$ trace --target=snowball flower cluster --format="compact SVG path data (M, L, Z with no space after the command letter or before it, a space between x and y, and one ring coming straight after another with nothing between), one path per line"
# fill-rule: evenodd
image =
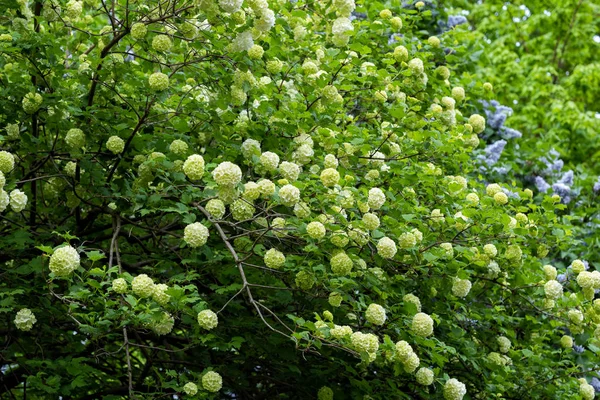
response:
M244 184L244 190L242 196L245 200L252 202L260 197L261 193L259 185L256 183L251 181Z
M10 199L8 194L2 189L0 189L0 212L2 212L6 209L10 202Z
M192 382L187 382L183 387L183 391L188 395L193 396L197 394L198 390L198 388L196 384Z
M466 279L455 278L453 284L452 288L452 292L456 297L460 297L463 298L467 296L470 291L472 285L470 281Z
M338 307L340 306L343 299L341 294L338 292L331 292L329 296L328 297L328 301L330 305L334 307Z
M387 259L393 258L397 252L396 244L393 240L387 237L383 237L378 241L377 246L377 251L380 256Z
M417 336L427 337L433 334L433 319L427 314L420 312L413 317L411 329Z
M37 320L33 312L29 308L24 308L17 312L14 321L15 324L18 329L24 331L30 331Z
M152 323L151 328L156 334L161 335L165 335L171 332L173 328L174 324L174 319L168 312L163 312L159 320Z
M14 167L14 156L10 153L6 151L0 151L0 172L5 173L7 173L11 171Z
M183 171L188 178L192 180L197 180L201 179L204 173L205 162L202 156L197 154L194 154L189 156L186 160L183 165Z
M215 181L218 185L223 186L235 186L241 181L242 173L241 169L236 165L230 162L222 162L213 170L212 174Z
M210 199L205 206L206 211L214 218L217 219L221 219L225 213L225 204L219 199Z
M462 400L464 396L467 392L466 387L463 383L454 378L450 378L445 384L443 388L443 395L445 400Z
M415 375L415 377L418 383L422 385L427 386L432 384L434 379L434 374L432 370L427 368L420 368Z
M320 177L321 181L325 187L332 187L338 184L338 183L340 179L340 175L338 171L332 168L326 168L321 172Z
M284 254L279 251L275 249L269 249L264 256L264 261L266 266L273 269L278 269L284 265L286 259Z
M10 205L13 211L16 212L20 212L24 210L26 206L28 201L28 197L22 191L18 189L14 189L10 194Z
M415 371L418 367L420 363L420 359L413 350L411 346L407 342L402 340L396 343L395 347L397 356L399 361L403 364L404 369L407 373L411 373Z
M200 327L207 330L211 330L218 326L218 318L217 314L212 311L213 310L203 310L198 313L197 317L198 323Z
M469 123L473 128L473 132L476 134L483 132L485 128L485 122L486 124L485 118L478 114L472 114L469 119Z
M234 201L230 208L232 215L233 219L237 221L244 221L252 218L255 212L255 208L247 201L242 199L239 199Z
M280 188L279 192L279 196L282 204L286 206L293 206L300 201L300 190L296 187L290 184L287 184Z
M261 165L265 168L266 171L272 172L276 170L279 164L280 160L279 156L276 154L272 152L264 152L260 157L260 161Z
M510 350L511 346L511 342L507 337L503 336L499 336L497 339L497 342L499 346L500 352L505 353L506 353Z
M579 392L583 400L593 400L595 397L595 391L594 387L586 382L580 384Z
M345 252L341 251L333 256L330 261L332 272L338 275L347 275L352 269L353 263L349 256Z
M365 213L362 218L362 222L363 222L365 228L369 230L373 230L377 229L380 225L380 221L377 215L372 213Z
M146 36L147 32L147 28L145 24L143 23L134 23L131 27L130 32L131 36L135 39L138 40L142 39Z
M187 143L182 140L178 139L176 139L170 144L169 149L172 153L179 155L183 155L184 154L188 151L188 147Z
M401 234L398 240L399 247L403 249L407 249L415 246L417 242L416 236L411 232L406 232L402 234Z
M209 231L202 223L197 222L187 225L184 229L184 235L183 239L190 247L194 248L202 246L206 243L209 236Z
M132 280L132 288L133 292L141 298L147 298L152 296L154 292L154 283L152 279L145 274L141 274L137 276Z
M495 245L493 244L486 244L483 248L485 254L492 258L496 256L497 254L497 249Z
M331 336L337 339L340 339L344 337L352 335L353 332L351 327L346 325L344 326L335 325L330 331Z
M152 41L152 46L154 50L162 52L165 52L170 50L172 46L172 42L170 38L166 35L156 35Z
M285 161L279 165L279 171L283 178L289 180L287 181L293 182L297 180L300 173L300 168L297 164Z
M170 295L167 294L166 291L169 287L165 284L160 283L162 284L155 284L153 288L152 298L159 304L162 305L166 305L170 299Z
M585 269L585 264L580 260L574 260L571 264L571 268L573 271L573 272L577 274L583 272Z
M271 180L267 179L263 179L258 182L259 191L264 198L266 198L274 194L276 189L275 185Z
M317 399L320 400L333 400L333 394L334 396L332 389L326 386L322 386L319 390L317 394Z
M106 143L106 148L114 154L118 154L123 152L125 145L125 144L124 140L117 136L110 136Z
M157 91L161 91L167 89L169 85L169 77L165 74L160 72L156 72L156 73L151 74L148 80L149 85L151 89Z
M365 313L365 317L367 321L375 325L383 325L386 320L386 313L384 308L380 305L373 303L368 306L368 307Z
M257 140L251 139L247 139L241 144L241 149L243 157L247 159L251 159L253 156L257 156L257 157L261 155L261 148L260 144Z
M81 149L85 144L85 136L82 130L75 128L71 128L67 133L65 137L65 141L72 149L77 150Z
M49 265L50 271L59 277L64 277L69 275L80 266L80 257L76 249L69 245L68 245L55 250L51 256Z
M562 286L558 281L554 280L549 280L544 286L544 288L545 296L549 299L555 300L562 296L563 292L563 288Z
M40 107L43 101L42 96L38 93L30 92L24 96L22 102L23 110L28 114L32 114L36 112Z
M232 14L238 11L241 7L243 3L243 0L219 0L219 6L226 12Z
M314 239L320 239L324 237L326 233L326 231L325 227L322 223L317 221L313 221L307 225L306 229L309 236Z
M113 290L118 294L122 294L126 293L128 289L128 285L125 279L121 278L116 278L118 279L113 280L112 285Z
M380 209L383 205L385 203L386 199L385 195L381 189L377 188L373 188L369 190L368 197L368 204L370 208L376 210Z
M572 348L573 346L573 339L572 337L567 335L563 335L560 340L560 343L563 348L568 349Z
M218 392L222 387L222 377L217 373L213 371L208 371L202 378L202 385L204 389L210 392Z
M361 332L356 332L351 335L351 342L353 346L356 350L360 352L364 351L368 353L376 353L379 347L379 341L378 337L373 334L369 333L365 334Z

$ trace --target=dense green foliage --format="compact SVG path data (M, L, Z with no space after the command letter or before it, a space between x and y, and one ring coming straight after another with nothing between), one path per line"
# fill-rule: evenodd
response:
M181 0L88 2L0 0L4 15L0 22L0 247L0 369L0 398L193 398L384 399L593 398L600 339L600 272L595 271L596 217L595 192L600 71L598 64L598 5L582 1L563 1L550 8L547 2L415 3L352 1ZM448 24L459 12L467 16L465 24ZM552 186L542 191L539 177Z

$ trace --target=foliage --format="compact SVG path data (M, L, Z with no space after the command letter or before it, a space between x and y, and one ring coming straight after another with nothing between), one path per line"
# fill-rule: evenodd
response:
M581 244L581 229L561 196L532 192L518 171L531 171L516 155L506 160L510 173L482 168L483 148L498 136L480 100L506 102L520 95L510 126L524 133L522 154L535 154L533 135L547 130L557 147L576 118L589 118L583 136L593 138L594 85L583 71L556 82L557 92L576 90L575 114L561 116L546 129L537 126L549 114L538 105L551 98L567 106L569 96L539 91L540 81L520 81L509 74L547 68L537 52L518 70L498 45L487 47L482 38L498 43L520 33L502 19L491 18L500 2L473 7L469 18L478 30L438 23L448 12L431 1L405 5L347 1L171 0L160 2L115 1L100 4L74 1L17 2L2 0L5 16L0 27L0 122L5 129L0 144L2 280L0 284L1 396L39 398L158 398L176 395L192 398L492 398L589 398L589 385L576 379L588 375L598 351L600 302L594 299L600 273L588 271L570 248ZM578 64L567 57L573 49L566 43L557 57L560 68ZM573 34L573 43L595 23L589 17ZM528 48L547 48L552 39L541 35ZM585 66L594 52L591 45L577 55ZM536 29L549 31L542 17Z

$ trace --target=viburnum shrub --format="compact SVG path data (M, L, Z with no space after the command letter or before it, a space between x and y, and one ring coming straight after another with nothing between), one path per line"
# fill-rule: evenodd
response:
M491 88L455 72L477 58L456 55L464 35L436 31L435 15L442 13L428 1L399 7L396 2L224 0L116 1L105 3L47 0L43 2L9 1L0 25L0 123L6 133L0 140L1 280L0 287L1 351L0 397L62 398L271 398L436 399L489 398L590 398L590 385L577 380L594 367L578 358L582 345L595 353L600 349L600 300L593 300L600 278L581 261L556 264L549 250L568 243L570 221L558 214L564 207L559 196L538 196L511 181L489 181L482 176L478 157L489 121L477 110Z

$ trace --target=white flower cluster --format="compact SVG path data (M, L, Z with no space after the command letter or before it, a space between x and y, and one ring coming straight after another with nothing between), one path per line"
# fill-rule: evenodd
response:
M30 331L37 320L33 312L29 308L24 308L17 312L14 321L15 324L18 329L24 331Z
M232 215L233 219L237 221L243 221L248 220L252 218L255 212L255 208L247 201L243 199L239 199L234 201L230 208Z
M209 236L209 231L202 223L196 222L186 226L184 229L184 235L183 239L190 247L195 248L205 245Z
M69 275L74 271L80 266L80 257L76 249L69 245L67 245L58 249L54 251L50 258L49 268L56 276L61 277L65 277Z
M148 80L149 85L151 89L157 91L161 91L167 89L169 85L169 77L165 74L160 72L156 72L156 73L151 74Z
M198 388L196 384L192 382L188 382L183 386L183 390L187 395L192 396L196 395L198 391Z
M546 298L553 300L557 299L562 296L563 292L563 288L562 286L558 281L554 280L548 280L544 286L544 289Z
M420 360L410 345L410 344L403 340L396 343L395 346L397 359L402 363L404 369L407 373L411 373L415 371L418 367L420 363Z
M351 336L351 342L354 349L360 352L365 352L369 353L370 357L374 360L376 353L379 348L379 339L376 335L369 333L365 334L361 332L354 332Z
M511 342L507 337L503 336L499 336L497 339L498 347L499 345L500 352L505 353L506 353L510 350L511 346Z
M154 283L152 279L145 274L141 274L132 279L132 289L135 294L141 298L148 298L152 296L154 292Z
M106 143L106 148L114 154L119 154L123 152L125 145L125 144L124 140L117 136L110 136Z
M472 284L468 279L465 279L455 278L453 282L452 291L452 292L454 296L463 298L467 296L470 291Z
M159 320L155 321L151 324L151 329L158 335L166 335L172 331L174 324L174 319L168 312L163 312Z
M418 336L427 337L433 334L433 319L429 315L425 313L419 312L413 318L411 327L413 332Z
M300 168L297 164L285 161L279 165L279 171L283 178L288 180L289 182L293 182L297 180L300 173Z
M248 159L252 159L253 156L259 157L261 154L261 147L259 142L253 139L247 139L242 143L241 148L242 154L244 158Z
M206 203L205 208L208 213L214 218L218 220L219 219L220 219L224 216L225 212L225 204L219 199L211 199Z
M325 227L322 223L317 221L312 221L314 222L311 222L307 225L306 230L309 236L314 239L320 239L324 237L326 233L326 231Z
M116 278L118 279L113 280L112 285L113 290L118 294L122 294L126 293L128 289L128 285L125 279L121 278Z
M210 392L218 392L222 387L222 377L217 373L213 371L208 371L202 378L202 385L204 389Z
M10 205L13 211L16 212L20 212L24 210L27 204L28 200L28 198L25 193L18 189L14 189L10 194Z
M0 151L0 172L5 173L11 172L14 167L14 156L10 153L6 151Z
M199 312L197 317L198 323L200 327L207 330L211 330L218 326L218 318L217 314L212 311L207 309L208 310L203 310Z
M345 252L341 251L335 255L330 259L330 263L331 267L333 273L339 275L345 275L349 274L352 269L353 263L351 259Z
M425 368L424 367L419 369L415 375L415 377L418 383L422 385L427 386L432 384L434 379L434 373L431 369Z
M443 395L445 400L462 400L464 396L467 392L466 387L463 383L454 378L450 378L445 384L443 388Z
M320 177L321 181L325 187L332 187L338 184L340 179L340 175L338 171L336 169L330 168L326 168L321 172Z
M69 147L74 150L80 150L85 144L85 136L82 130L77 128L71 128L67 133L65 137L65 141Z
M155 301L159 304L164 306L168 303L170 299L170 295L166 293L167 288L169 287L165 284L160 283L162 284L155 284L153 288L152 298Z
M279 196L282 204L286 206L293 206L300 201L300 190L296 187L290 184L287 184L280 188L279 192Z
M381 208L385 202L386 201L386 197L382 190L378 188L373 188L369 190L368 197L368 204L371 209L377 210Z
M375 325L383 325L386 320L386 312L384 308L380 305L373 303L368 306L368 307L365 313L365 317L367 321Z
M269 249L264 256L264 261L266 266L273 269L278 269L284 265L286 259L284 254L279 251L275 249Z
M279 156L275 153L268 151L263 153L262 153L259 159L262 166L268 172L272 172L276 171L279 165L280 160Z
M242 172L240 167L230 162L222 162L213 170L212 174L215 181L219 186L225 186L229 187L237 185L241 180L242 176Z
M389 259L393 258L397 254L397 250L395 242L391 239L387 237L384 237L378 240L377 247L377 251L380 256L384 258Z
M335 325L330 331L331 336L337 339L339 339L352 335L353 331L351 327L346 325L345 326Z

